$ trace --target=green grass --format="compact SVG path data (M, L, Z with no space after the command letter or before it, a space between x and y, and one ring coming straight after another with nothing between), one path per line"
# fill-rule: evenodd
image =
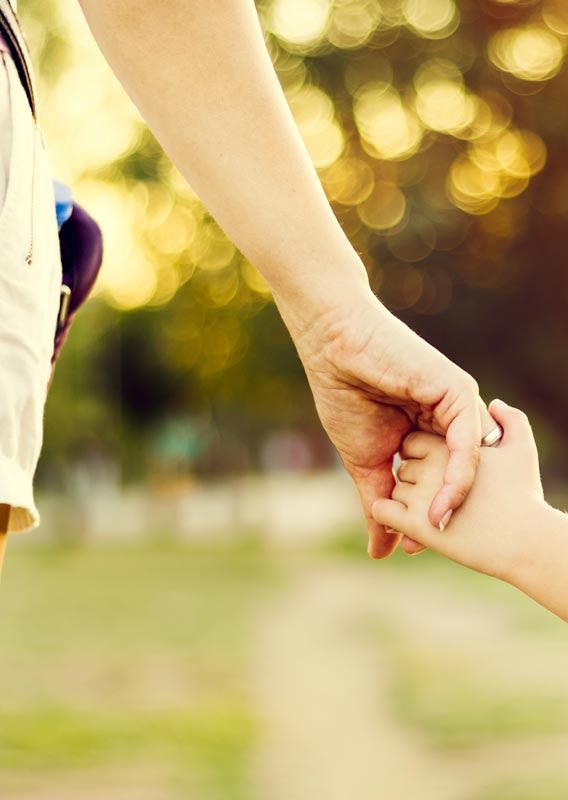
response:
M245 798L250 777L248 761L256 739L257 723L249 701L245 678L251 631L257 613L282 580L273 560L257 547L196 548L162 542L158 545L71 547L18 547L15 541L8 552L2 586L2 624L0 628L0 679L4 690L0 710L0 797L21 774L43 783L48 776L85 773L93 769L116 770L118 787L123 769L140 765L160 774L160 797Z
M450 752L483 746L505 740L516 740L564 733L568 728L568 695L560 696L543 684L540 691L527 691L528 686L514 682L510 685L494 676L477 674L477 664L447 651L424 651L400 644L395 650L393 661L393 703L399 718L413 727L418 728L433 747Z
M568 796L568 777L559 771L556 775L539 776L534 779L501 783L482 792L474 797L468 798L468 800L565 800Z
M1 714L2 732L0 739L0 770L32 774L44 777L62 771L71 771L100 766L115 766L118 775L123 764L152 761L167 767L180 780L186 774L194 783L197 778L204 785L208 797L227 796L221 791L230 786L235 796L244 796L247 784L247 758L254 741L255 728L247 707L231 706L226 697L217 706L204 704L201 708L150 712L99 712L60 707L45 707L26 712Z

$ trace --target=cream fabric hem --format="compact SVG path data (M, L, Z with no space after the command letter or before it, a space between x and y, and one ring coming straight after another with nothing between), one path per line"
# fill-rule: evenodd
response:
M0 221L0 502L11 506L7 533L29 531L40 526L40 516L34 501L33 481L43 442L44 410L50 374L56 322L59 306L62 271L51 171L40 131L33 118L29 104L14 63L8 54L0 53Z

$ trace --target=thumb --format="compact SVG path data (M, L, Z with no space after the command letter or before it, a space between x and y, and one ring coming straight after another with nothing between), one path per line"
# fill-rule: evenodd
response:
M500 448L512 446L527 445L536 449L535 441L530 423L525 413L517 408L508 405L503 401L496 399L491 402L489 408L491 415L498 424L503 428L504 434L499 446Z
M428 513L431 524L437 527L448 512L456 509L463 503L473 484L479 460L479 445L481 437L480 407L477 392L468 384L459 399L461 403L456 403L457 412L449 424L445 432L449 454L449 458L444 477L444 485L432 502Z

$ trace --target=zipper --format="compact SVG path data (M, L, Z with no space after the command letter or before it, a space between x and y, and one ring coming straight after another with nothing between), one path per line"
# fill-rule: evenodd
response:
M9 40L14 52L17 57L16 62L20 76L25 87L32 110L33 118L36 119L36 105L33 84L28 65L27 58L18 38L14 32L10 21L2 9L0 9L0 28L2 32ZM15 21L17 25L17 17Z
M37 111L33 84L26 54L18 36L14 31L19 21L13 13L13 21L9 19L6 13L0 7L0 30L9 41L12 49L11 53L21 81L26 91L31 108L33 119L33 144L32 167L31 202L30 240L28 250L25 259L28 266L32 266L34 254L35 235L36 169L36 156L38 129ZM44 140L43 130L39 128L43 142Z
M36 159L37 137L38 133L36 125L34 121L33 130L33 144L32 167L31 194L31 210L30 233L30 238L29 245L25 260L28 266L32 266L34 254L35 203L36 165Z

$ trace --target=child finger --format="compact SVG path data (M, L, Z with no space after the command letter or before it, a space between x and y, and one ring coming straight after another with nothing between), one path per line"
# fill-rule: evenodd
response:
M421 461L412 459L410 460L402 461L398 470L397 475L398 480L407 483L415 484L420 474Z
M418 431L405 436L400 452L403 459L413 458L418 459L424 458L429 454L434 435Z
M496 399L491 402L489 407L492 415L496 422L500 424L504 432L500 447L506 447L512 443L518 443L529 444L535 447L534 437L530 423L525 413L518 409L508 405L502 401Z
M398 501L382 498L378 498L373 504L371 510L372 515L375 521L386 528L396 531L401 531L405 528L408 518L408 511L404 505Z
M391 496L392 499L397 501L408 507L411 501L415 485L411 483L407 483L403 481L399 481L393 489Z

